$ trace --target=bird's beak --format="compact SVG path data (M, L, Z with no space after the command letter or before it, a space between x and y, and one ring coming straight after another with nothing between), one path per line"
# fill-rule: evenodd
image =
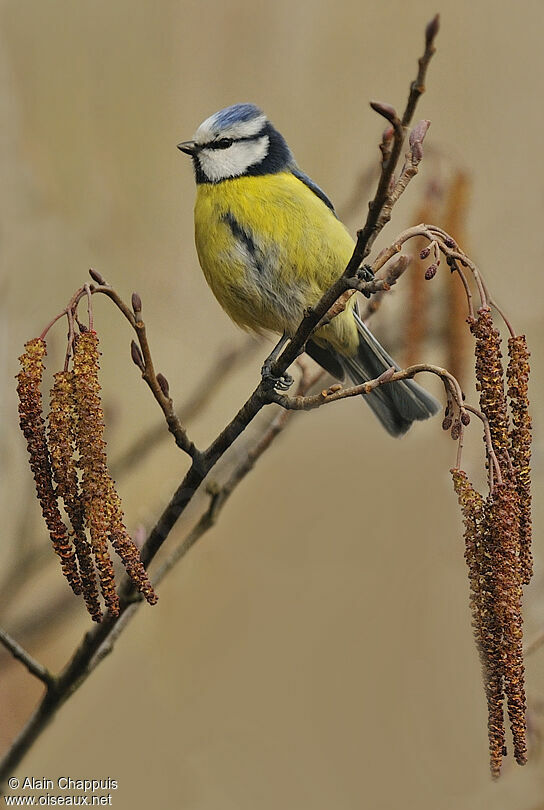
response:
M183 152L191 156L195 156L198 151L198 145L193 141L186 141L178 144L177 147L179 149Z

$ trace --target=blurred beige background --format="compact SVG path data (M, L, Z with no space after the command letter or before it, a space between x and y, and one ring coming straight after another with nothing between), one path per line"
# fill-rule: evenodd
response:
M7 572L21 545L37 554L48 542L34 501L23 441L18 432L13 378L23 342L36 334L95 266L125 296L140 291L156 364L167 375L175 401L185 402L220 352L244 339L214 302L198 269L192 234L193 177L189 161L175 148L210 112L237 101L257 102L286 136L300 164L339 204L350 196L358 173L374 158L382 124L367 106L370 97L402 106L421 49L423 26L438 9L443 25L419 115L433 120L428 141L472 172L469 243L498 299L529 337L534 373L536 573L525 602L528 640L544 625L541 531L543 348L541 237L543 209L541 144L543 83L541 2L367 2L320 0L262 2L154 0L0 0L1 331L0 428L3 533L0 563ZM63 709L16 773L20 776L117 779L112 807L229 810L397 808L532 810L544 807L541 751L544 650L527 661L532 737L531 762L521 770L507 760L498 785L488 778L485 705L471 632L460 519L448 476L455 450L436 424L419 425L400 443L387 438L361 402L350 401L298 417L231 499L219 522L162 585L158 606L141 610L111 655ZM107 300L99 300L94 311L100 338L110 457L113 461L159 416L128 356L129 331ZM168 440L118 480L130 528L150 527L187 467L186 460ZM202 416L191 422L191 435L199 445L210 441L251 391L266 351L263 345L234 373ZM39 617L62 587L50 553L23 590L5 591L2 624L14 633L29 610ZM39 688L18 664L1 659L2 745L6 746L38 700ZM77 605L63 621L30 636L27 643L39 660L58 670L90 622ZM386 233L391 239L412 211L425 166ZM50 349L50 370L61 362L64 327L58 327ZM466 457L469 471L478 476L480 439ZM387 310L378 322L387 329ZM181 538L188 519L172 538Z

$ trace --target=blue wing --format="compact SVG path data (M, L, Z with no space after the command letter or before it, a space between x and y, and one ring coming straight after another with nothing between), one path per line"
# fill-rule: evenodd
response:
M336 217L336 213L333 204L319 186L310 179L306 174L296 167L291 168L291 173L307 186L316 196L320 198Z

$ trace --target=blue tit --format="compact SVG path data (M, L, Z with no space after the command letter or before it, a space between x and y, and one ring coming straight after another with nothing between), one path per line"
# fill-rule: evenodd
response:
M335 213L333 205L323 191L299 168L285 140L260 109L252 104L240 103L216 112L199 126L192 141L180 143L178 148L192 157L197 187L195 210L195 239L199 260L206 279L219 303L236 324L255 333L272 332L287 336L294 334L307 308L316 304L322 295L343 272L353 252L354 241ZM349 379L355 385L377 377L392 366L398 367L358 316L356 297L352 295L343 312L313 334L306 346L306 352L320 365L339 380ZM386 430L393 436L403 435L414 420L423 420L437 412L439 404L414 381L398 381L379 388L364 397Z

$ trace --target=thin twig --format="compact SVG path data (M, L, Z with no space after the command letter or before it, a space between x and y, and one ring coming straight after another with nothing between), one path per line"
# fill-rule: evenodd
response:
M41 339L45 339L46 334L59 318L66 314L70 324L70 330L67 353L67 361L71 352L74 338L73 321L77 316L77 308L80 301L84 296L88 298L89 320L90 328L92 328L92 308L90 302L91 295L97 293L103 294L112 300L127 320L136 333L143 358L143 366L139 364L142 372L142 377L150 388L164 415L169 429L173 436L178 447L189 455L194 461L198 461L200 451L189 438L175 411L172 399L165 392L161 386L155 372L145 326L138 310L138 317L122 299L116 291L95 271L91 269L90 274L96 283L90 285L86 284L77 290L65 309L50 322L41 334Z
M90 288L90 284L85 284L84 288L87 299L88 326L89 330L92 331L94 327L93 318L92 300Z
M499 306L494 299L490 298L489 301L489 305L495 309L501 317L509 332L511 337L513 338L517 336L517 334L508 318L507 317L504 312Z
M68 371L70 359L73 353L73 349L75 337L74 314L72 310L68 309L66 312L68 323L68 335L67 346L65 354L64 366L64 370L65 374Z
M405 127L409 125L413 117L417 103L420 97L425 90L425 82L427 70L431 59L436 50L434 43L439 30L440 20L439 14L436 14L428 24L425 31L425 50L423 55L418 62L419 68L417 76L411 86L409 98L402 119L402 125Z
M205 408L208 403L228 376L251 355L259 344L254 338L248 338L241 346L229 349L218 357L213 366L204 376L202 383L185 404L181 405L176 411L179 421L186 425ZM111 468L112 476L116 478L132 467L135 462L140 463L147 454L168 435L165 431L163 422L158 422L148 429L141 432L134 441L112 464Z
M4 629L0 628L0 641L7 650L9 650L13 657L21 662L29 672L45 684L49 688L54 684L55 680L52 674L41 664L35 659L16 641L7 633Z
M200 452L189 438L185 429L175 411L172 399L165 394L157 379L147 336L145 324L140 317L136 317L119 295L109 284L95 284L90 287L91 293L102 293L111 299L129 322L136 333L144 361L144 367L142 371L142 377L150 389L164 414L168 427L174 438L178 447L185 452L194 460L198 460Z
M462 272L457 263L470 269L478 290L482 307L488 307L488 294L485 283L477 266L456 244L454 239L442 229L435 226L422 223L407 229L397 236L394 243L382 250L374 263L373 268L376 273L388 261L402 250L403 245L414 238L421 237L428 240L431 248L438 251L445 256L449 266L458 272L462 279L467 297L468 317L474 319L474 311L470 290ZM433 269L436 273L436 264Z
M455 464L456 469L461 469L461 462L462 454L464 443L464 427L461 422L459 437L458 442L458 448L456 458L456 466Z
M353 386L346 388L335 385L312 396L290 396L276 392L273 393L273 401L287 410L311 410L336 401L360 395L368 395L378 387L403 380L411 379L419 373L430 373L438 376L443 380L450 380L451 376L447 370L431 364L415 364L404 369L398 370L392 367L375 379ZM453 381L458 385L457 381Z
M491 493L493 490L493 469L497 477L497 485L502 485L503 481L499 462L493 446L488 418L483 412L469 405L465 405L465 409L478 417L482 421L484 428L484 440L486 444L486 452L491 463L489 467L490 480L489 487Z
M429 126L430 122L424 119L411 131L409 139L410 147L405 156L405 162L398 179L394 184L388 195L387 199L384 204L377 223L377 229L380 230L390 221L393 207L399 199L406 189L410 181L414 178L418 171L418 168L423 156L422 144ZM404 142L404 131L403 133L403 144Z

